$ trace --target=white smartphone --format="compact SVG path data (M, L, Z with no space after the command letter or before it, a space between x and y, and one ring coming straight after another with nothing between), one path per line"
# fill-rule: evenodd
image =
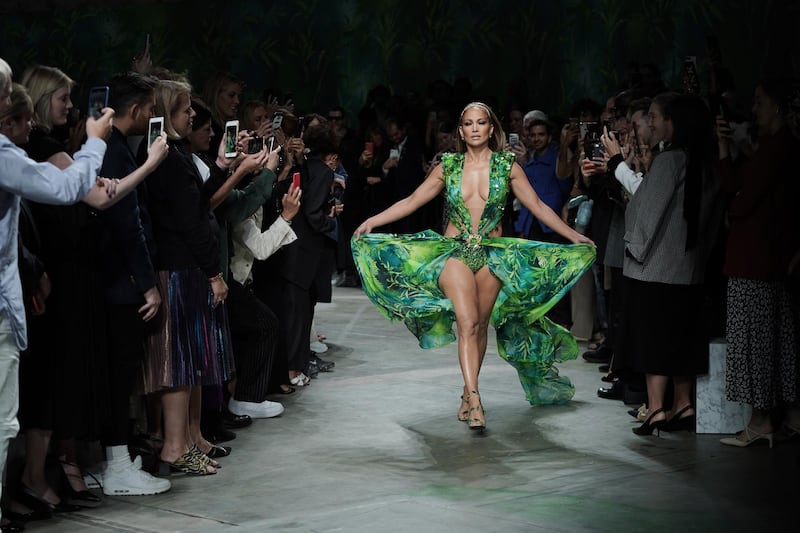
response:
M239 129L239 121L237 120L227 121L225 125L225 134L223 142L225 143L224 154L225 158L235 158L238 152L237 148L237 144Z
M399 159L400 155L400 153L398 149L391 149L389 154L389 158Z
M147 148L149 152L150 147L155 140L156 139L161 136L164 126L164 117L154 117L149 120L147 138Z

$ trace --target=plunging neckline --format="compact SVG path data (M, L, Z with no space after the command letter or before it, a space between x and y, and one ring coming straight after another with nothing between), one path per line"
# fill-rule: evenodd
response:
M459 178L460 206L463 210L462 219L464 214L469 214L469 231L465 231L465 229L461 228L464 233L472 235L479 234L481 227L480 227L486 213L486 209L490 199L492 189L491 185L492 175L491 171L495 152L492 152L488 163L487 193L480 215L476 230L471 215L471 210L465 205L463 186L464 181L463 178L464 169L466 162L466 154L462 157L461 166L461 170L459 174ZM481 191L477 191L479 195Z

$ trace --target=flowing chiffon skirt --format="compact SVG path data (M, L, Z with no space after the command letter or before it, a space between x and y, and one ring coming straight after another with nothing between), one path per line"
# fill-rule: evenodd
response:
M482 239L481 244L485 251L490 272L503 283L492 312L490 323L495 328L499 355L516 369L527 400L533 405L561 404L570 400L574 394L574 388L567 376L560 376L554 364L576 358L578 353L577 343L570 333L544 316L575 283L594 261L596 249L589 245L561 245L504 237ZM392 320L401 320L418 339L422 349L441 347L457 339L453 331L455 315L451 301L441 291L438 280L447 259L454 256L463 243L429 230L411 235L383 234L368 234L352 240L353 255L366 294L384 316Z

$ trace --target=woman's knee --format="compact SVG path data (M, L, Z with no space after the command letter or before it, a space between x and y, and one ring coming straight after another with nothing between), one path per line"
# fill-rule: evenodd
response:
M472 336L478 335L480 328L480 321L477 316L473 317L459 317L457 320L457 327L459 334L459 336L463 337Z

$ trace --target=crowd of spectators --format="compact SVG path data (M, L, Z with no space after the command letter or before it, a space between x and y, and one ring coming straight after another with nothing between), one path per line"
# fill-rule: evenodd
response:
M257 418L271 418L285 412L277 398L305 388L335 364L319 357L328 349L314 322L315 303L332 301L332 286L360 287L350 250L350 237L360 222L414 191L445 152L454 150L457 111L475 97L468 83L434 82L426 98L401 98L385 86L375 86L354 118L338 105L317 114L270 90L254 93L233 73L215 73L198 89L185 74L151 66L145 52L130 71L108 78L108 107L114 110L113 127L108 133L111 110L97 119L76 113L71 97L89 92L54 66L27 65L17 85L7 64L0 63L0 151L0 202L15 208L0 215L3 255L14 263L3 265L2 344L4 367L19 355L20 466L8 469L3 497L4 528L102 503L86 479L97 481L106 495L159 494L171 488L165 468L191 475L215 475L232 447L221 445ZM717 56L709 60L706 90L688 75L681 87L667 88L653 65L643 66L602 104L589 98L576 101L566 116L509 102L502 113L508 144L541 200L596 243L598 261L549 316L590 346L583 359L602 365L600 397L632 404L637 434L694 429L693 382L707 367L709 337L727 336L727 398L753 406L751 423L723 444L742 446L800 436L797 347L800 240L791 206L800 195L790 158L798 147L799 85L789 78L759 81L749 113ZM505 235L560 244L560 237L511 199L504 223ZM380 231L404 233L442 229L446 207L441 199ZM16 367L6 374L2 390L4 443L15 436ZM233 157L226 137L230 121L239 121ZM63 482L54 485L46 469L54 457ZM163 117L163 134L148 134L152 117ZM99 443L102 454L87 462L89 443ZM10 296L21 282L21 310Z

